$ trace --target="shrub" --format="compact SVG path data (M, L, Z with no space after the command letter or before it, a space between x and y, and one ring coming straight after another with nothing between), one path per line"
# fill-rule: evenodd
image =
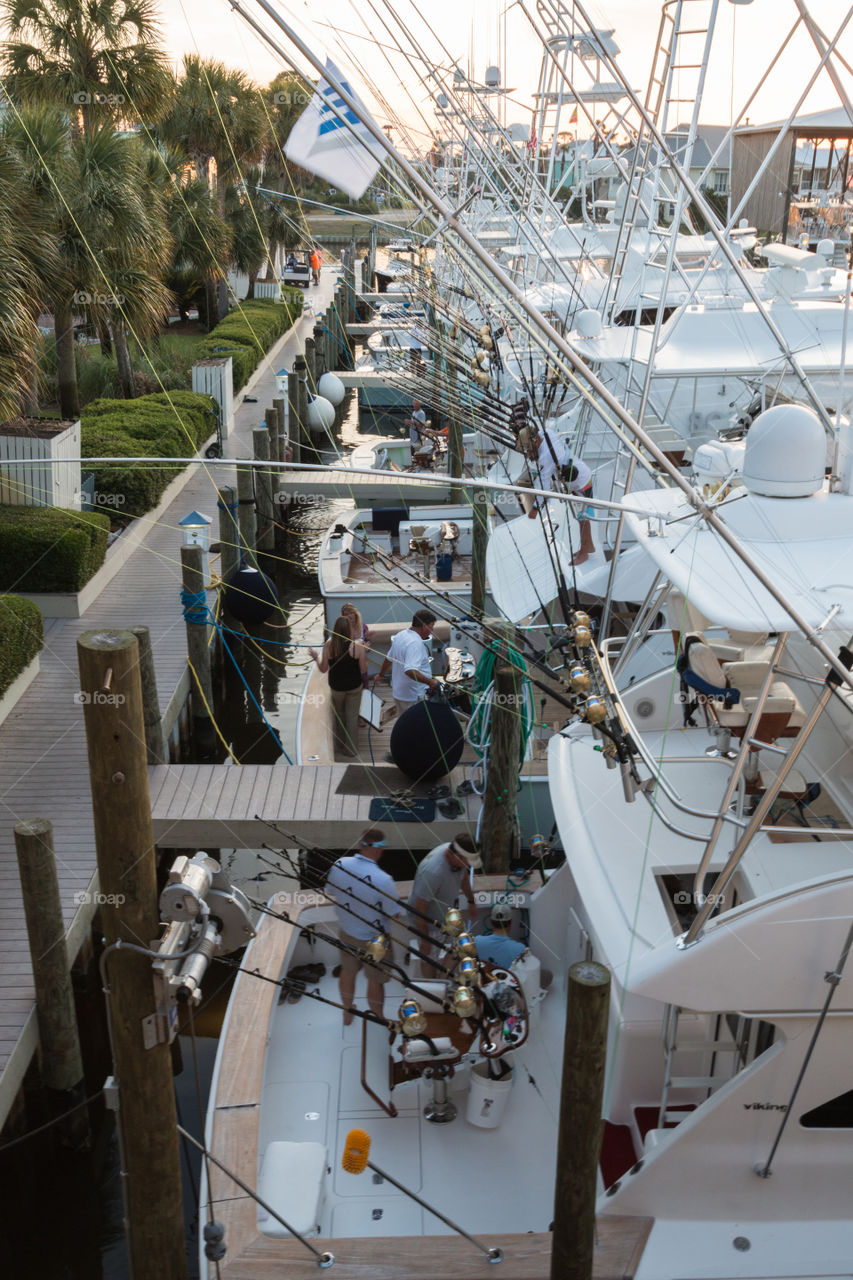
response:
M16 590L26 592L75 592L80 590L102 564L105 556L110 523L108 516L98 512L84 513L57 508L12 506L0 506L0 591Z
M83 458L114 456L184 457L193 453L215 430L216 419L211 397L186 391L160 392L133 400L96 400L86 407L82 412L81 449ZM131 464L127 466L95 464L96 491L110 494L115 513L128 516L140 516L157 504L168 484L182 468L163 465L156 468Z
M301 289L287 288L282 290L284 301L279 303L269 299L252 299L238 304L201 342L196 353L196 360L231 355L233 382L235 392L244 386L263 355L302 313L303 299Z
M43 624L41 612L35 603L13 595L6 594L0 597L0 698L4 695L15 679L29 664L43 646Z

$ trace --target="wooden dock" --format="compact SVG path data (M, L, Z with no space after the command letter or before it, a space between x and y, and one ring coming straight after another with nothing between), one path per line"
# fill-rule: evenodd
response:
M46 622L40 673L0 727L0 1018L0 1127L5 1121L38 1043L31 968L12 828L20 820L38 816L52 821L69 958L73 960L86 936L95 910L96 873L93 822L82 708L74 699L79 687L76 648L77 635L92 629L149 626L157 675L161 715L173 714L189 690L184 622L180 602L179 518L195 508L217 519L215 485L235 484L235 477L226 470L192 466L182 476L171 499L148 528L128 560L80 618L57 618ZM227 445L239 456L252 456L251 432L263 415L263 407L278 395L275 371L292 360L310 333L315 319L309 314L270 350L244 393L251 390L258 403L238 405ZM337 276L327 270L315 295L323 307L331 300ZM126 531L113 550L134 533Z
M157 845L206 849L229 848L258 848L264 843L286 847L346 848L354 844L371 822L369 814L372 799L384 793L378 780L373 794L349 794L341 787L349 766L343 765L205 765L153 766L148 770L154 835ZM433 822L375 822L386 830L389 846L427 850L475 826L481 798L475 795L462 799L463 813L454 820L445 819L437 811ZM286 842L267 824L275 823L296 839Z

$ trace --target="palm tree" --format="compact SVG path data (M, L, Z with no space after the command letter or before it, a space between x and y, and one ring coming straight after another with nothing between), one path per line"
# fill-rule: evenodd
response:
M2 66L12 92L23 101L48 103L66 108L88 134L98 124L137 116L153 118L161 111L169 85L168 60L160 46L156 7L152 0L53 0L0 0L0 19L8 31L2 55Z
M165 281L176 296L183 317L191 300L203 290L206 279L224 278L231 251L231 231L220 216L207 182L200 178L191 176L189 158L178 150L164 147L153 152L149 164L150 180L161 184L164 197L169 238L172 246L172 258L166 270Z
M184 73L176 83L168 111L156 127L157 136L167 145L183 148L190 157L197 178L205 182L215 177L215 196L220 217L225 221L228 186L240 180L245 170L262 158L268 139L266 106L261 97L261 90L243 72L230 70L221 62L188 54L184 60ZM223 271L209 270L205 283L209 327L216 323L220 313L216 284L231 260L227 256L222 264Z
M17 154L5 145L0 136L0 421L5 421L23 411L29 415L36 411L38 355L41 337L37 324L38 313L44 301L42 282L57 266L56 243L38 207L34 205L26 168Z
M126 298L129 320L148 327L155 295L158 321L168 301L168 292L160 282L160 253L169 254L170 246L157 199L144 184L144 167L137 141L117 132L110 123L93 129L89 134L73 134L67 114L57 108L39 107L22 113L4 126L3 139L27 170L33 210L50 223L58 250L58 263L41 277L42 292L52 297L57 358L57 378L61 413L69 419L79 416L74 333L74 308L86 310L94 320L109 321L120 315ZM118 358L120 344L126 345L125 322L113 326ZM125 364L123 388L132 395L132 379ZM154 282L140 280L140 273L155 277Z
M255 283L266 260L274 266L280 248L297 242L300 237L284 210L282 202L258 191L262 178L261 171L253 166L247 171L245 185L230 187L226 194L226 216L232 232L232 261L236 270L247 275L249 280L247 298L254 298Z

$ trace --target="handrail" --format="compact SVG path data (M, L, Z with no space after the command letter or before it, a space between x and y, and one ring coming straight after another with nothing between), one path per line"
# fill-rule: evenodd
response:
M742 740L740 749L720 805L720 810L709 835L707 844L694 876L693 893L696 902L703 902L703 886L706 873L723 826L723 816L728 810L752 749L752 742L775 676L777 663L787 640L787 633L780 632L770 661Z

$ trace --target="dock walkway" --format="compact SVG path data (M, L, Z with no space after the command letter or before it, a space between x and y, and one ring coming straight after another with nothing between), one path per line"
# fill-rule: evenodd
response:
M76 638L87 630L145 625L150 628L162 713L175 704L182 682L187 681L185 629L180 602L179 518L195 508L217 519L214 486L236 483L230 470L193 466L185 473L186 481L122 567L80 618L47 620L39 675L0 727L0 1063L0 1128L4 1123L37 1044L33 986L13 835L15 822L40 815L52 822L70 960L75 956L88 930L95 908L91 898L96 866L91 798L82 709L74 699L79 688ZM245 390L258 398L255 404L238 403L227 445L235 456L252 456L251 429L263 421L264 408L278 395L275 372L301 350L315 323L310 310L268 353ZM320 287L307 295L319 312L330 303L338 276L327 267Z

